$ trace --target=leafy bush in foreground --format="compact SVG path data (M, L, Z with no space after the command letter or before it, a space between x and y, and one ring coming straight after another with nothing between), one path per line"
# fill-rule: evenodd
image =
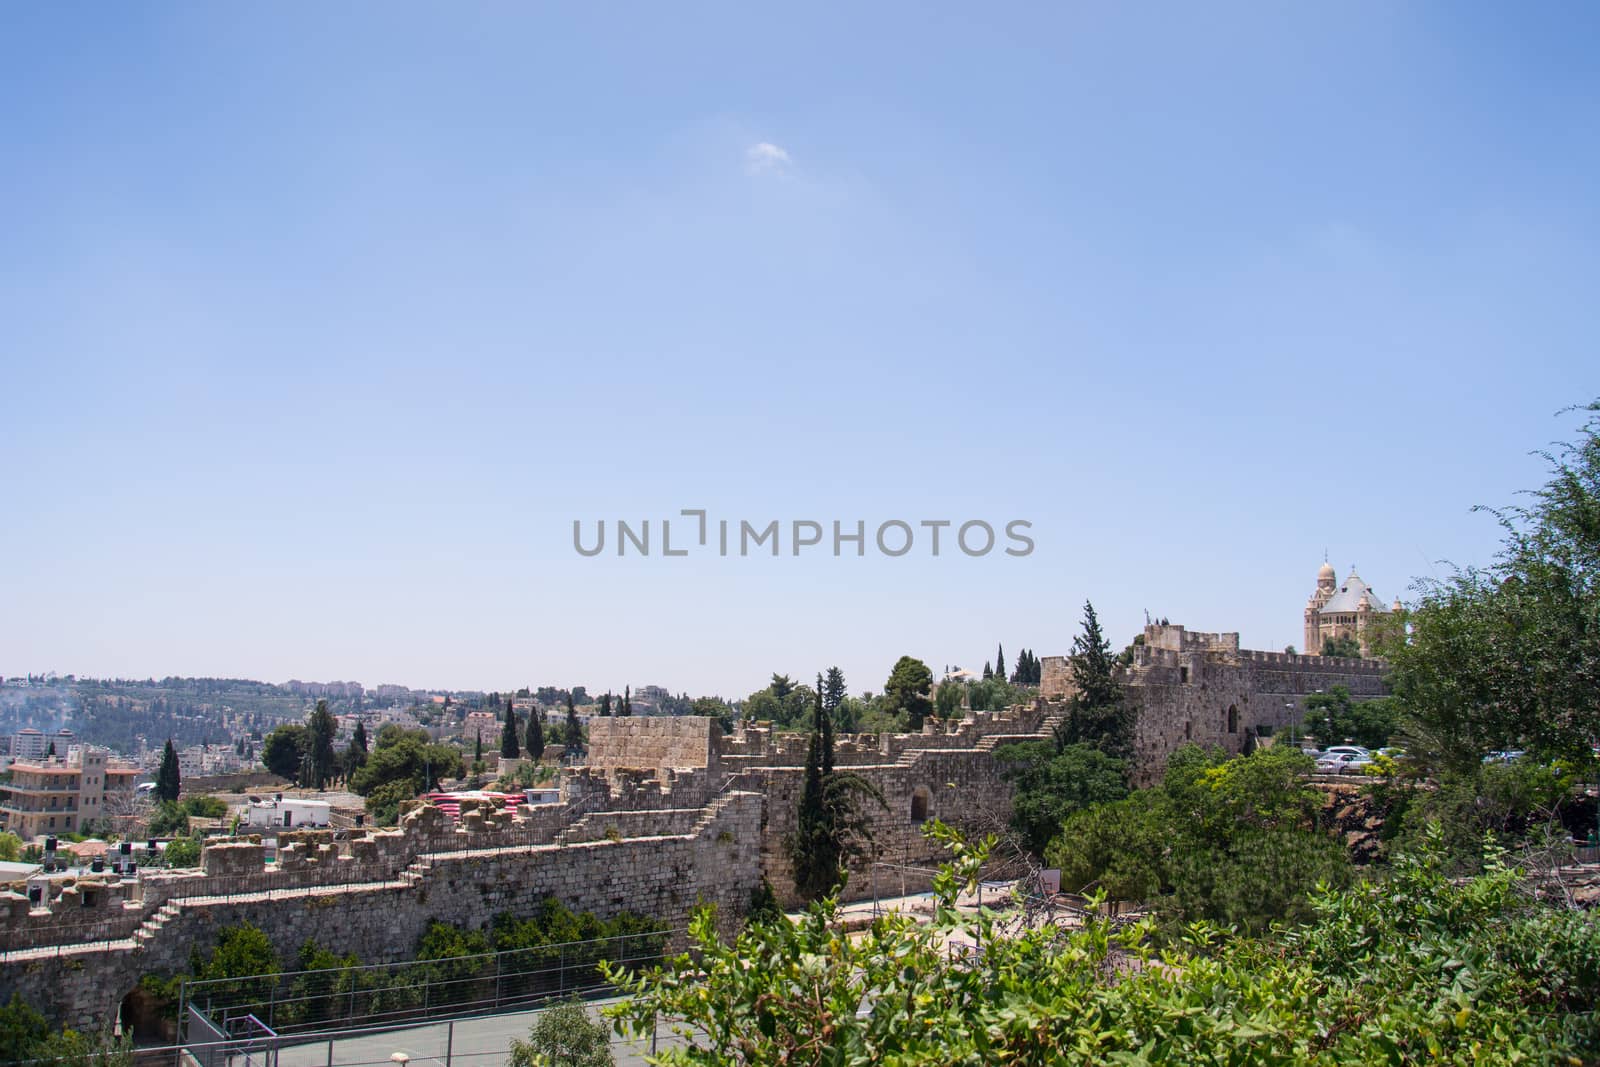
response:
M1600 933L1592 916L1549 909L1520 895L1517 874L1492 855L1482 876L1456 884L1428 860L1401 859L1389 880L1315 893L1310 924L1263 938L1243 937L1204 921L1188 925L1181 940L1158 952L1147 923L1120 928L1092 918L1080 931L1044 930L1002 937L992 914L961 915L953 907L956 890L976 878L988 845L969 848L942 827L935 829L956 851L956 862L937 877L935 921L923 927L901 917L885 917L854 939L836 926L834 902L816 904L802 922L752 924L731 945L719 942L712 915L702 911L691 928L695 951L646 976L615 975L632 998L610 1011L619 1032L647 1033L657 1017L668 1020L690 1043L661 1052L663 1064L965 1065L1144 1064L1163 1063L1249 1065L1440 1063L1591 1063L1600 1049ZM970 941L976 951L952 955L949 940Z

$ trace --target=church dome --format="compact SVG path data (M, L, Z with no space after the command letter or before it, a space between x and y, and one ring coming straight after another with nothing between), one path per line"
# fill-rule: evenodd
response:
M1323 565L1319 568L1318 575L1318 581L1336 579L1336 572L1331 563L1325 561Z

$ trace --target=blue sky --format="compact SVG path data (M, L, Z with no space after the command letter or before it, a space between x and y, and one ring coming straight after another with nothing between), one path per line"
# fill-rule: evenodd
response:
M1301 611L1325 552L1390 598L1444 561L1486 561L1497 532L1471 505L1505 503L1542 473L1529 451L1570 431L1557 409L1600 395L1592 292L1600 263L1597 11L1592 5L1336 5L815 6L775 13L740 5L251 7L183 4L14 11L0 46L0 368L3 372L0 672L233 675L464 687L635 684L743 696L776 670L804 678L837 662L855 690L879 688L899 654L977 668L996 646L1065 652L1090 597L1120 646L1151 612L1199 629L1239 630L1252 648L1301 642ZM572 521L660 519L696 506L732 520L1030 520L1037 548L1029 557L580 558L571 548Z

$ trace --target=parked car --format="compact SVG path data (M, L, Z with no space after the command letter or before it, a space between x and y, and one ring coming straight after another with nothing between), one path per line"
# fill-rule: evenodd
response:
M1329 753L1317 760L1316 767L1318 773L1331 774L1355 774L1364 773L1372 764L1372 759L1367 755L1348 752Z
M1482 763L1487 764L1500 763L1509 764L1514 762L1525 754L1525 750L1505 750L1491 752L1484 757Z
M1338 745L1328 747L1322 755L1327 756L1348 754L1370 759L1371 751L1363 746L1349 745Z

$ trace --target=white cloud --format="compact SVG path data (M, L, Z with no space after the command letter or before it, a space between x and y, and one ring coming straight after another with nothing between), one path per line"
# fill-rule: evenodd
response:
M789 153L778 145L768 142L759 142L746 149L746 174L759 175L769 173L787 173L792 161Z

